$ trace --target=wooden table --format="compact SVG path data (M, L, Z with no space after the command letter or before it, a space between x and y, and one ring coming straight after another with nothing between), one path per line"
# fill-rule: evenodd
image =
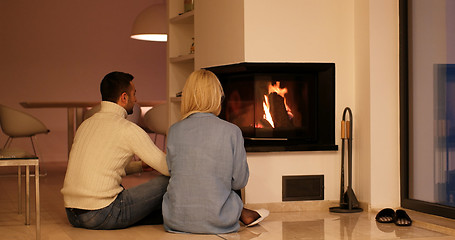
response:
M83 121L83 115L86 110L91 107L95 106L101 102L75 101L52 101L46 102L21 102L20 104L25 108L67 108L68 137L68 155L72 146L75 133L78 127ZM142 107L150 107L166 102L164 101L147 101L145 102L137 102L138 105Z

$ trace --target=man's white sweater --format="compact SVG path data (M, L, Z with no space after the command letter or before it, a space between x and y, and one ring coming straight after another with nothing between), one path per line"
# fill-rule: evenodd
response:
M152 141L146 132L134 123L131 122L126 119L127 113L123 107L111 102L103 101L101 104L101 110L88 119L84 121L78 129L71 150L66 174L63 187L61 192L64 196L64 204L66 208L74 208L92 210L104 208L114 201L117 196L123 189L121 185L122 177L125 176L125 168L130 162L133 156L136 155L148 165L164 175L169 176L169 171L166 162L165 155ZM135 162L137 165L141 162Z

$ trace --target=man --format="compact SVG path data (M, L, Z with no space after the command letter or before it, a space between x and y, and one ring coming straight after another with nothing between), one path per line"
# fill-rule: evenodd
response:
M64 197L64 203L69 222L76 227L92 229L113 229L124 228L139 223L162 223L161 205L163 196L166 191L169 179L169 172L165 158L165 154L154 145L147 133L138 126L126 119L127 114L131 114L136 100L136 90L132 81L134 77L128 73L112 72L103 77L100 87L102 98L100 111L84 121L78 129L71 150L64 185L61 191ZM166 176L159 176L147 182L130 189L124 189L121 185L122 177L131 172L139 172L143 169L140 161L131 161L134 155L138 156L144 163Z

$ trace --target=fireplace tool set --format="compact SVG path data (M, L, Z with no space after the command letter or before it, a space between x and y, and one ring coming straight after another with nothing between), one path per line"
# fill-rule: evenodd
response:
M341 175L340 198L340 207L331 207L329 212L348 213L361 212L363 208L359 208L359 203L356 197L352 188L352 127L353 123L352 112L350 108L346 107L344 110L341 125L342 152L341 157ZM347 142L348 168L348 184L345 192L345 190L345 155L345 142ZM349 119L347 122L345 119L347 112L349 115Z

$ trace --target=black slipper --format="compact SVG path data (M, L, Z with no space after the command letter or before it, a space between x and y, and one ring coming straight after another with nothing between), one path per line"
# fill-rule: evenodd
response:
M410 218L404 210L397 210L395 215L395 219L394 221L397 226L411 226L412 222L411 218Z
M395 216L396 214L394 210L390 208L384 208L386 209L382 209L376 216L376 221L377 221L381 223L391 223L395 221Z

